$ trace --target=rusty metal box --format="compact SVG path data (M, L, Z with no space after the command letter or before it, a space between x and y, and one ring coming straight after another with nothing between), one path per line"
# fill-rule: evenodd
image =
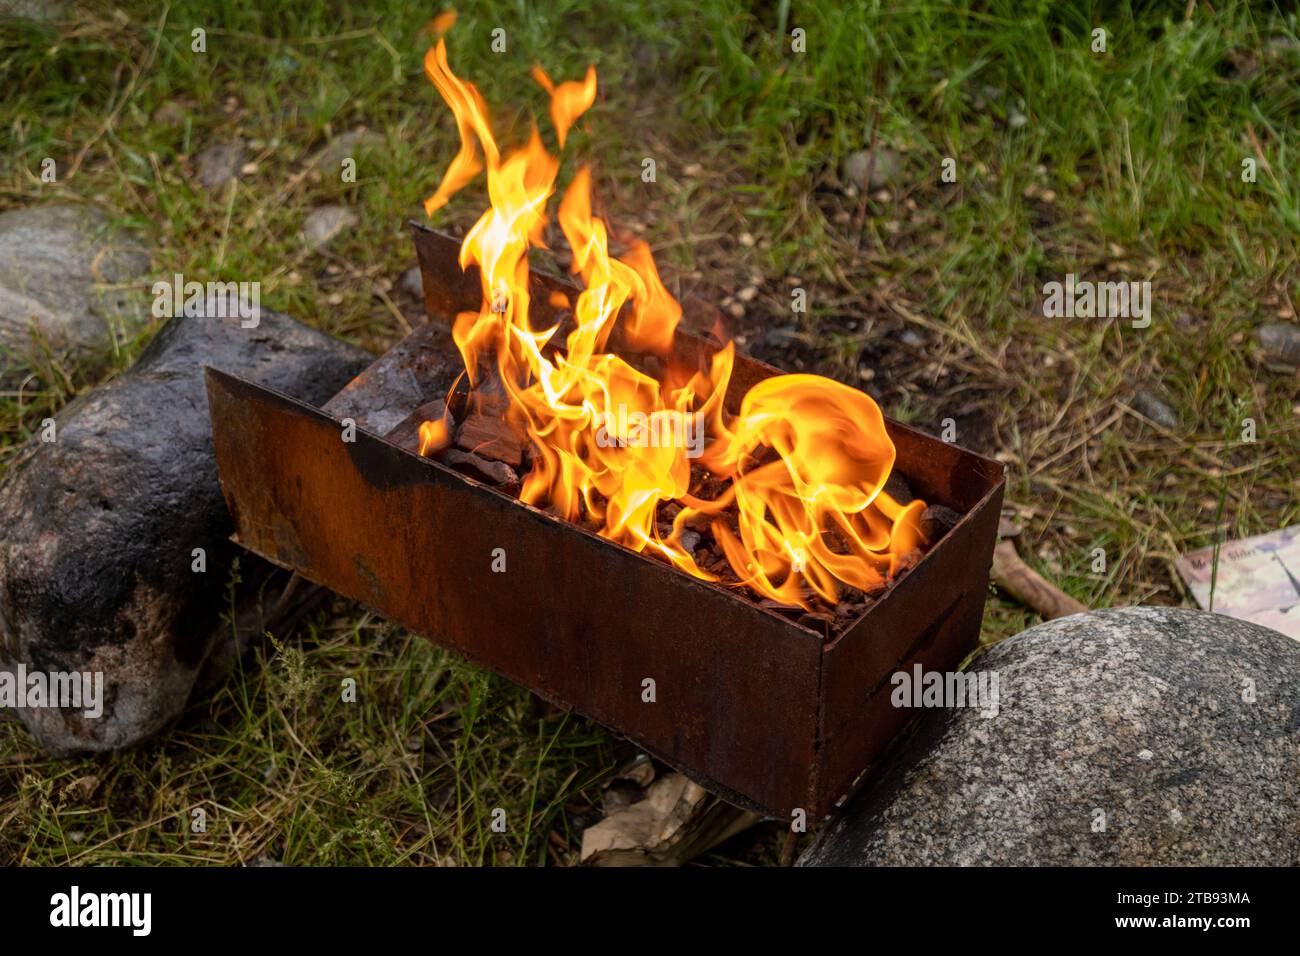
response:
M618 545L388 441L383 435L421 403L445 393L460 367L448 330L437 322L422 326L320 409L212 368L206 380L221 482L241 546L352 599L560 705L596 719L736 804L783 817L800 808L814 821L833 807L915 714L890 705L891 674L919 663L927 670L954 670L978 640L1004 484L1001 465L888 419L886 425L898 451L897 466L919 498L958 510L962 520L842 632L828 637L727 590ZM456 241L419 227L415 232L430 315L447 317L478 304L478 277L451 269ZM778 370L739 356L732 385L739 393ZM680 349L710 352L711 343L679 332ZM344 417L357 422L355 441L342 441ZM506 571L493 571L494 550L506 554ZM654 702L644 700L645 680L654 680Z

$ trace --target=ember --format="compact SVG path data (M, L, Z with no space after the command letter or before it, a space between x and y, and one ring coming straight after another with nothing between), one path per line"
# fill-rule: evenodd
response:
M452 74L442 38L425 58L425 71L454 113L462 145L425 208L430 215L485 168L490 206L463 239L460 267L479 267L481 306L457 315L452 331L474 393L499 393L504 402L481 401L453 434L446 414L419 425L420 453L442 457L467 453L519 469L521 500L598 529L599 534L635 551L655 554L698 579L747 586L768 603L816 612L816 605L854 604L912 565L925 541L920 521L925 501L900 501L884 490L897 456L878 406L864 393L817 375L777 375L745 393L737 414L728 413L723 402L736 360L730 342L705 365L686 368L669 360L682 309L661 282L648 246L638 240L622 258L610 254L607 224L591 213L590 170L581 167L560 202L557 218L584 286L571 306L570 330L560 344L561 323L535 330L530 319L529 250L541 247L559 167L534 126L526 145L503 155L492 133L487 107L476 87ZM551 116L561 150L572 125L596 100L596 74L591 68L583 81L556 84L538 67L533 75L551 96ZM639 368L607 347L616 322L621 322L624 341L660 360Z

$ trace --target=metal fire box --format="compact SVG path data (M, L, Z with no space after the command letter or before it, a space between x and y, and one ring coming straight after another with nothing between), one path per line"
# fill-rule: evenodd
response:
M928 670L954 670L978 640L1004 484L1001 465L886 418L899 470L919 498L956 509L962 519L843 632L829 635L803 626L732 591L620 546L388 440L385 436L422 403L445 396L462 367L445 321L480 304L479 276L459 269L457 239L415 226L430 324L419 327L320 409L210 367L207 388L222 488L242 547L350 598L562 706L592 717L738 805L784 817L800 807L815 821L831 809L915 714L891 705L891 674L918 664ZM726 401L734 409L749 386L778 370L739 355ZM535 273L534 325L550 320L547 290L567 287L562 280ZM678 359L696 362L718 346L679 330ZM505 549L506 571L493 571L494 549ZM346 417L356 421L355 441L342 441ZM654 702L642 699L646 679L654 680Z

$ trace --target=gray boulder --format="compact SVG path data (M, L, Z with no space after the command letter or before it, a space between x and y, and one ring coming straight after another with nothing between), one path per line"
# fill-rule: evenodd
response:
M996 646L978 660L974 670L999 675L997 716L983 716L974 708L931 713L894 765L819 834L799 865L1300 865L1300 644L1272 630L1228 617L1185 609L1138 607L1077 614L1034 627Z
M19 717L52 754L123 748L153 734L181 712L197 682L208 677L215 662L229 662L241 621L225 621L236 548L227 540L233 528L219 487L202 368L210 363L316 404L328 399L368 362L365 353L282 316L263 309L256 329L243 329L238 318L175 318L162 329L134 367L69 404L56 418L52 442L43 441L42 428L21 451L0 484L0 673L102 672L105 703L102 716L89 718L82 710L18 707ZM249 554L240 554L238 604L244 608L270 568ZM203 548L206 570L194 571L195 548Z
M58 356L79 360L109 345L114 332L127 333L148 316L148 300L130 285L148 271L151 262L145 249L123 232L111 230L109 216L94 207L71 204L51 204L0 213L0 356L10 353L25 361L46 344Z

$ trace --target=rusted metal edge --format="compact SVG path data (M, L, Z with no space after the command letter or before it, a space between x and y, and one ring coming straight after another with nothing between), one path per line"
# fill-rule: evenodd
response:
M818 742L818 805L827 806L856 790L864 778L864 769L874 766L896 736L921 715L917 711L893 707L891 675L919 664L924 671L952 672L978 643L988 591L989 571L1005 481L1000 476L979 501L910 574L900 579L892 596L869 607L863 619L824 647ZM889 640L891 635L905 635L906 641ZM929 561L925 574L916 574Z
M422 456L358 424L356 431L392 450L403 458L455 480L461 481L485 493L519 507L542 521L574 533L630 556L660 571L672 573L691 585L719 593L727 598L820 641L826 640L823 635L811 628L737 594L737 589L723 584L694 577L649 554L638 552L602 537L589 529L531 505L489 484L450 468L434 458ZM273 398L303 414L330 423L341 431L343 421L334 415L279 391L212 366L204 366L207 375L233 390L247 389L246 395ZM357 455L354 460L370 480L383 483L387 472L380 468L360 466L359 462L368 460L365 455Z

